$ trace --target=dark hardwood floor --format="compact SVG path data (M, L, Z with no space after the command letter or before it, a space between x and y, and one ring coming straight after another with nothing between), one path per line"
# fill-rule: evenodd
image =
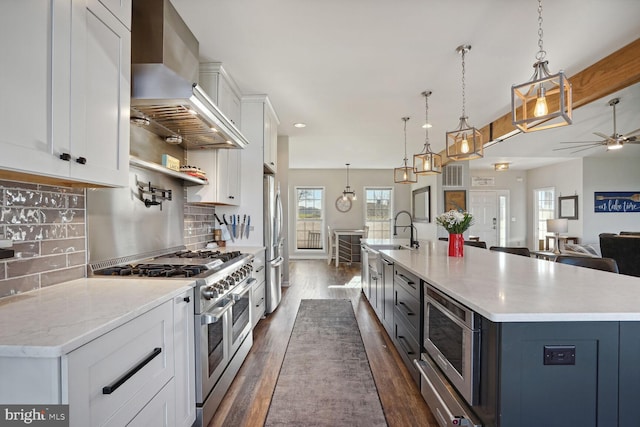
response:
M301 299L321 299L330 298L351 300L387 421L390 427L425 426L438 426L424 401L417 386L412 380L395 348L360 290L360 267L358 263L350 267L343 265L337 268L333 265L327 265L326 261L297 261L290 262L290 286L283 289L283 299L275 312L259 322L254 331L254 344L249 354L208 427L219 426L231 427L240 426L263 426Z

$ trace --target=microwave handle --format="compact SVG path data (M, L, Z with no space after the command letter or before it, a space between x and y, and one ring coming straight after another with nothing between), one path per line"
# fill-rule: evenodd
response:
M458 318L450 313L448 309L443 306L437 301L433 299L426 295L425 300L425 322L428 317L429 310L432 309L429 307L430 305L436 307L440 312L457 325L461 327L466 330L473 330L469 326L463 322Z

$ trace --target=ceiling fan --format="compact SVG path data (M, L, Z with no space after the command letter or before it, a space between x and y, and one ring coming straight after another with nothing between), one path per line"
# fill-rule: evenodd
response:
M588 141L580 142L576 141L568 142L559 142L562 144L574 144L573 146L554 149L553 151L576 149L573 153L582 151L601 146L605 146L609 150L614 150L622 148L624 144L640 144L640 140L638 138L640 135L640 128L626 134L618 134L616 126L616 105L620 102L620 98L615 98L608 102L609 106L613 107L613 134L610 136L604 134L600 132L594 132L595 135L604 139L597 141ZM574 145L576 144L587 144L585 145Z

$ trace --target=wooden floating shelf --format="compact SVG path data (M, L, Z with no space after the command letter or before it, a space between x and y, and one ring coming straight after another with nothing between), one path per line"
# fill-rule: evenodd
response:
M138 158L134 156L130 156L130 160L129 161L130 165L136 166L142 168L153 171L159 172L172 177L184 180L185 184L200 185L207 185L208 181L192 176L182 172L175 171L171 169L165 167L159 164L143 160Z

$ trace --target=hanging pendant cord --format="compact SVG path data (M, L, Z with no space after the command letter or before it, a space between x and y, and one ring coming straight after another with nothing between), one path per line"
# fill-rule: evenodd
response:
M542 9L543 11L542 4L542 0L538 0L538 26L539 24L538 34L539 38L538 43L539 50L536 55L536 59L541 62L546 56L546 52L543 48L543 26Z
M430 94L430 92L426 92L424 93L425 99L425 130L426 128L425 135L425 150L426 154L431 152L429 141L429 132L428 130L429 126L428 105L428 98Z
M403 118L404 124L404 164L406 168L407 163L406 144L407 143L406 130L407 122L409 119L410 118L407 117Z
M465 106L466 102L465 89L466 88L465 83L465 56L467 49L463 48L461 53L462 55L462 117L466 117L466 111Z

